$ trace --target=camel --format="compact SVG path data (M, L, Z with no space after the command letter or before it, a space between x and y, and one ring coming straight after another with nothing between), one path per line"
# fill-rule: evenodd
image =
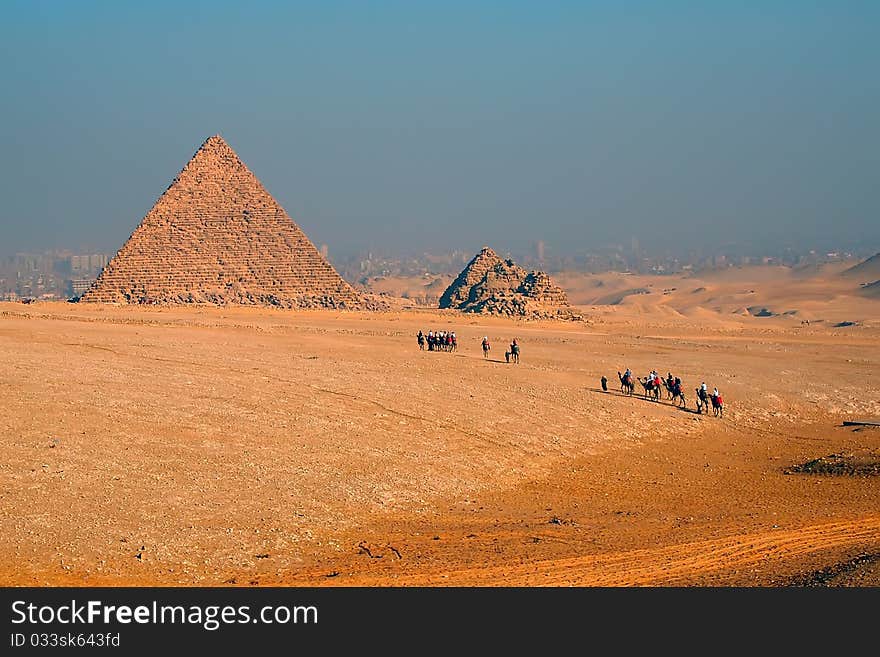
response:
M706 392L703 391L702 388L695 388L696 399L696 403L697 413L702 414L704 411L708 413L709 404L709 400Z
M678 400L678 407L686 406L685 396L683 391L680 386L673 386L672 388L668 388L669 395L669 399L674 402L674 401Z
M660 401L660 387L655 385L647 378L643 379L639 378L638 379L644 389L644 395L647 400L649 394L653 396L655 401Z
M620 390L628 395L634 395L634 384L631 375L623 376L619 370L617 373L620 381Z
M713 412L714 416L723 418L723 401L720 395L711 395L710 398L712 404Z
M685 406L685 397L680 380L674 382L670 385L668 379L663 379L663 385L667 392L667 400L674 401L679 400L678 406Z

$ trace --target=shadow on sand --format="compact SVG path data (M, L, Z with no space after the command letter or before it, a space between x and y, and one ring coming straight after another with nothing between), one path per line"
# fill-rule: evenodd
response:
M697 410L684 406L680 406L668 400L661 399L655 402L652 398L646 397L642 394L636 393L629 395L619 390L609 389L605 391L597 387L585 387L586 390L597 393L622 397L636 399L653 403L658 403L677 410L695 415L702 415Z

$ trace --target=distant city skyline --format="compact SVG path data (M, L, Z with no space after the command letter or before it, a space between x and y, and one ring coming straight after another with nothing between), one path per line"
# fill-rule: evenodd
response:
M636 242L645 253L735 250L880 249L880 130L877 26L880 4L867 2L668 3L445 3L441 5L333 3L104 3L18 2L0 8L0 84L8 101L0 109L0 254L62 248L115 254L204 139L219 131L319 249L325 243L331 259L378 249L402 253L472 251L487 243L501 251L535 254L539 242L546 258L573 255L616 244L627 247Z

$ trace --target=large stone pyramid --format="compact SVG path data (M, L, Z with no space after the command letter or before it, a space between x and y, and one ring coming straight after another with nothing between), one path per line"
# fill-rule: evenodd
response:
M453 308L468 312L540 318L576 319L580 318L571 309L566 294L559 286L555 285L546 273L538 271L528 272L510 260L504 260L488 247L483 247L441 296L439 308Z
M218 134L206 140L141 222L132 235L80 300L84 301L149 304L200 303L266 305L292 307L364 308L364 300L345 282L227 144Z

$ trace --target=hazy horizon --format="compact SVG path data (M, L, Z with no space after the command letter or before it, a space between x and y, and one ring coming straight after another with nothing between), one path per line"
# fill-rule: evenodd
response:
M474 250L487 243L501 251L523 251L543 239L549 252L572 253L637 238L644 247L678 249L753 244L830 247L879 245L880 82L875 72L880 53L874 34L880 9L876 3L767 2L758 7L714 6L686 2L642 3L624 9L615 3L450 3L431 8L407 3L310 5L157 2L142 6L97 3L23 2L3 5L0 47L5 61L0 80L7 102L0 106L0 252L88 247L111 253L118 249L206 137L219 132L311 239L336 254L373 249L408 251Z

